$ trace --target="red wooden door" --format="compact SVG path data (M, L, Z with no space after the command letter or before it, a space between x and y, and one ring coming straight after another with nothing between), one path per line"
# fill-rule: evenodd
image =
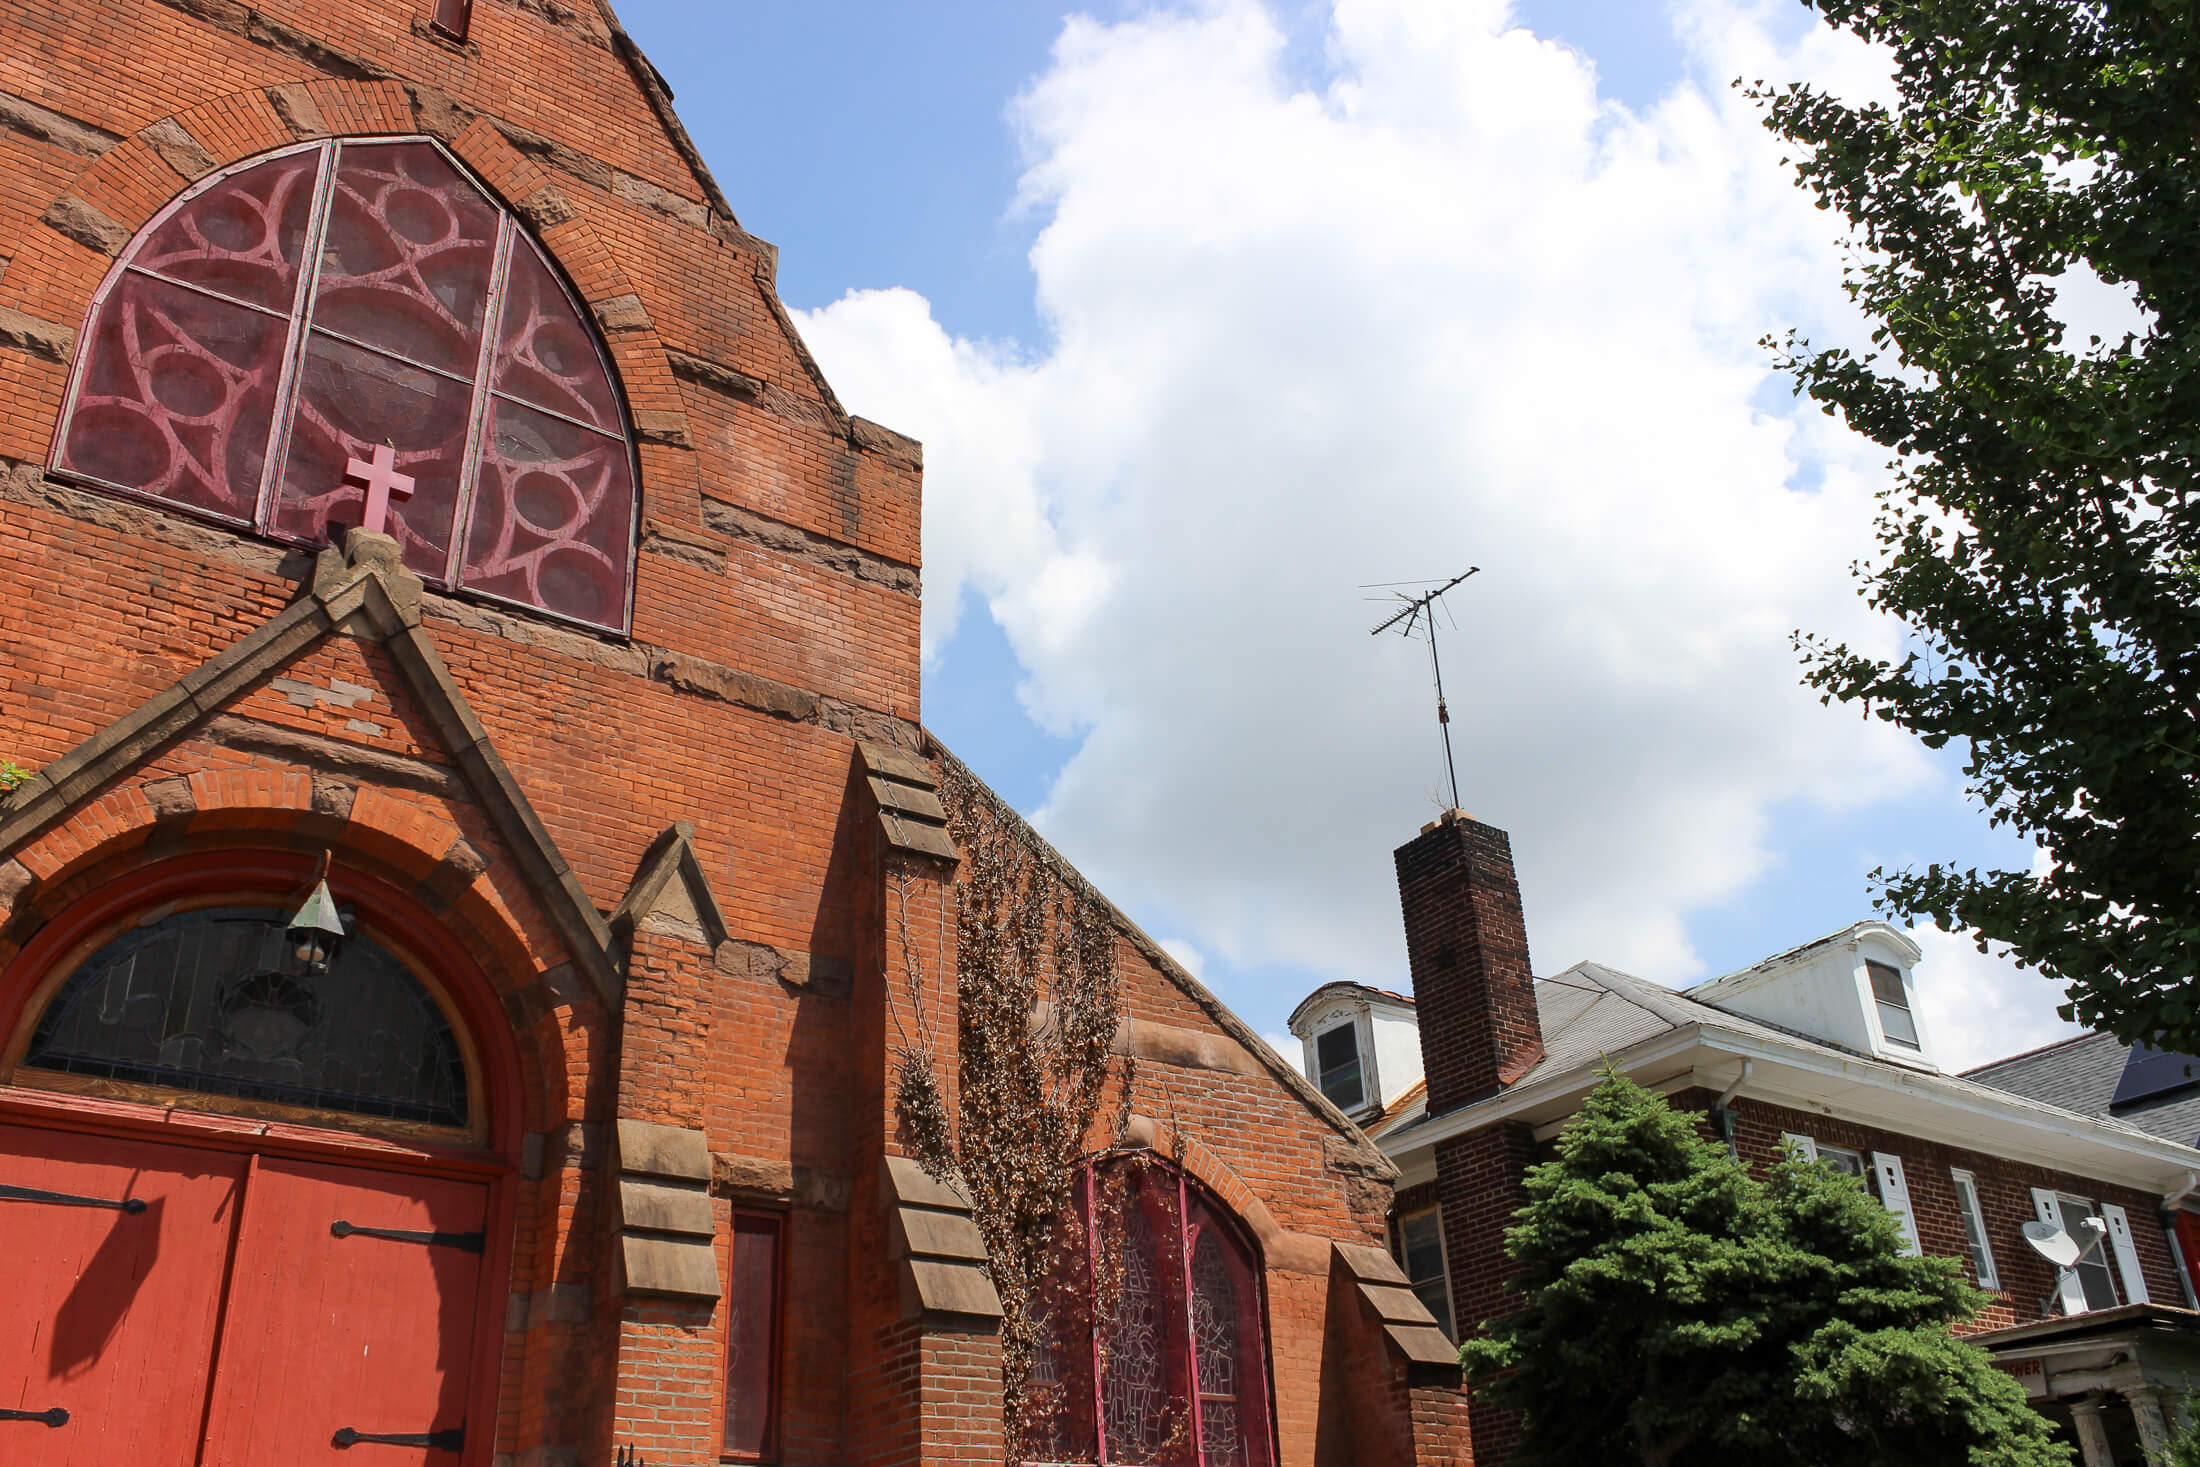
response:
M479 1448L493 1423L466 1421L487 1189L475 1183L263 1158L251 1178L232 1270L225 1336L208 1421L203 1467L454 1467L461 1430ZM359 1434L348 1448L339 1441L346 1430Z
M114 1467L118 1464L190 1464L196 1459L245 1157L155 1143L0 1125L0 1258L0 1409L31 1412L66 1411L66 1424L0 1419L0 1462L56 1467ZM143 1202L128 1212L96 1203Z

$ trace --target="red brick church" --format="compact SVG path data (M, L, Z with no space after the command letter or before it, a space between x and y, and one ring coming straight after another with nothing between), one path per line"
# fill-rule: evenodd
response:
M911 1161L891 1077L911 1032L956 1035L954 893L965 872L939 786L954 766L919 722L919 445L843 411L774 294L774 248L744 232L674 115L667 88L599 0L11 0L0 29L0 760L0 1201L0 1462L76 1467L560 1467L1003 1461L1000 1304L968 1196ZM1045 1363L1075 1411L1065 1459L1217 1466L1466 1460L1450 1349L1381 1247L1396 1169L1336 1110L1118 912L1107 912L1124 1005L1113 1048L1137 1069L1119 1124L1092 1132L1083 1186L1135 1162L1146 1201L1108 1297Z

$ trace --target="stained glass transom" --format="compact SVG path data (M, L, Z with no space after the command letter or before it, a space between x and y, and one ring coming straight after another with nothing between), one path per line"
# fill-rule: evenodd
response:
M133 929L100 948L64 982L38 1019L22 1064L28 1069L441 1126L463 1126L469 1118L466 1073L458 1040L437 1001L392 953L362 934L341 943L322 972L299 960L286 933L287 915L271 908L223 907L173 914Z
M141 232L95 301L54 455L55 469L306 546L335 542L363 513L364 490L346 468L387 443L414 492L393 501L388 525L409 567L425 579L618 631L626 626L636 491L633 456L616 390L600 343L536 243L431 142L332 141L254 161L193 190Z
M1089 1166L1077 1194L1083 1257L1057 1266L1042 1288L1022 1454L1025 1462L1090 1462L1210 1467L1272 1467L1273 1457L1258 1265L1240 1230L1205 1193L1175 1168L1149 1153L1121 1153Z

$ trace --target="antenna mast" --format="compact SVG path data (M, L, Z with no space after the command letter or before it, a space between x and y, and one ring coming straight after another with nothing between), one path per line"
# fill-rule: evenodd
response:
M1455 761L1449 731L1450 718L1442 687L1435 608L1445 594L1479 571L1479 566L1471 566L1468 570L1433 590L1411 597L1402 592L1393 593L1402 604L1394 614L1372 629L1371 635L1378 636L1395 627L1405 636L1411 636L1418 625L1425 624L1430 648L1433 679L1437 696L1437 711L1451 791L1451 809L1460 807Z

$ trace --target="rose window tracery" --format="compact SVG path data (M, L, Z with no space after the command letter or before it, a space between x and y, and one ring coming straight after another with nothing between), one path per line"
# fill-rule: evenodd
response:
M614 631L626 626L635 514L635 461L603 348L537 244L431 141L330 141L256 160L196 187L140 233L94 301L53 457L55 470L303 545L330 543L361 518L365 490L346 476L348 462L387 444L414 490L392 504L388 523L408 566L433 584L499 598Z

